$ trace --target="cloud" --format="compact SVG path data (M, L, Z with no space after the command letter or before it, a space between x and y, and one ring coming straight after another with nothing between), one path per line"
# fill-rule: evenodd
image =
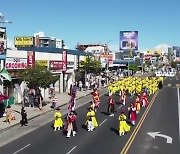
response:
M7 39L7 48L14 49L15 49L14 42L13 40Z
M168 53L168 47L170 47L170 45L164 44L160 44L156 46L155 49L157 50L161 50L163 54L164 53Z
M40 31L38 33L34 33L34 37L37 35L39 35L39 37L45 37L45 36L44 32Z

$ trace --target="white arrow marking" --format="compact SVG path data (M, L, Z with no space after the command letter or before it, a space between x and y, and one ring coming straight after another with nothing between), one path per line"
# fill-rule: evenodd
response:
M160 134L159 133L161 132L151 132L147 133L147 134L154 138L157 136L162 137L167 139L167 142L165 143L169 143L172 144L172 138L166 135Z

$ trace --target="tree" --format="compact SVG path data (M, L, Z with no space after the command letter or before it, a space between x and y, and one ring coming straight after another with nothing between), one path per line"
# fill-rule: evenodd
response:
M101 70L101 65L100 61L92 58L88 56L86 59L86 61L81 61L82 69L88 73L99 73Z
M22 78L27 84L28 87L31 88L37 88L35 87L43 88L45 89L49 87L50 84L54 84L59 78L59 76L54 76L49 70L48 71L46 67L37 65L35 67L31 69L27 69L21 72L20 73L20 74Z
M129 64L129 69L133 71L133 75L137 70L138 72L138 65L136 64Z
M172 68L176 68L177 66L177 62L171 61L171 66Z

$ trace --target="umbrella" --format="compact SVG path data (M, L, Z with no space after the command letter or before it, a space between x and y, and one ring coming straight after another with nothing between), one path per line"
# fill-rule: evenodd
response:
M6 100L10 98L6 95L0 94L0 101Z

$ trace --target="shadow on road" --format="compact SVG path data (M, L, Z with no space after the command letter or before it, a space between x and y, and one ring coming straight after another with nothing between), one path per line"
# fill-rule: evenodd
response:
M116 129L112 127L111 126L110 130L117 134L118 136L119 134L119 130Z

